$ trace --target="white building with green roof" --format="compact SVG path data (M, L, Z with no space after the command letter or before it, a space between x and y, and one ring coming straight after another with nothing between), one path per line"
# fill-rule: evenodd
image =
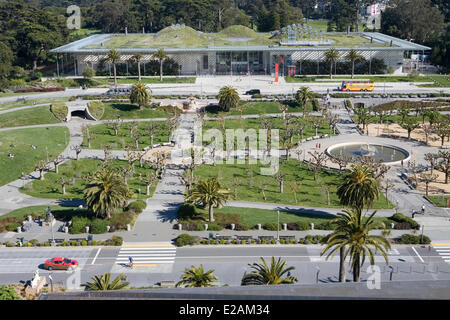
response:
M63 57L76 60L75 73L80 76L87 65L97 70L111 49L116 49L121 55L121 62L128 67L131 57L136 54L142 54L142 64L144 69L148 63L153 62L152 54L162 48L176 64L176 75L262 74L274 74L275 64L279 64L280 75L293 75L302 74L302 61L316 62L318 74L320 65L325 63L325 51L332 48L339 52L338 62L346 62L346 56L351 49L355 50L370 63L374 59L382 60L387 67L400 72L405 53L429 51L428 47L375 32L341 33L321 33L304 24L296 24L275 32L259 33L242 26L232 26L217 33L204 33L183 25L173 25L153 34L96 34L51 50L58 58Z

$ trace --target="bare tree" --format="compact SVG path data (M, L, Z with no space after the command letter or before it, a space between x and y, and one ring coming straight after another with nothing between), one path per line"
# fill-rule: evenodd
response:
M433 133L433 126L427 124L423 124L422 127L422 129L424 132L426 140L426 145L428 145L429 136Z
M120 173L121 171L124 180L123 180L125 185L127 185L127 178L132 175L133 169L131 165L127 165L120 168Z
M439 156L438 154L428 153L426 153L424 157L425 160L430 163L430 170L431 170L430 174L433 174L433 169L434 171L437 161L437 160Z
M286 118L286 113L288 109L288 106L284 104L281 104L280 103L279 108L282 113L282 119L285 120Z
M51 161L54 165L55 169L55 173L58 174L59 172L59 168L58 170L59 164L60 164L64 161L64 157L60 155L58 156Z
M135 132L138 128L138 123L134 121L133 122L129 122L127 127L128 127L130 137L134 137L133 136Z
M114 132L114 135L117 136L123 121L119 118L115 120L107 123L107 126L110 130L111 128Z
M388 202L388 191L396 185L392 183L391 183L390 179L385 179L380 185L380 187L385 193L386 202Z
M139 140L143 135L142 133L137 130L136 131L135 130L131 136L132 140L133 139L135 143L135 150L138 151L139 149Z
M438 153L438 161L435 168L439 171L445 174L445 184L448 184L448 179L450 172L450 151L444 151L440 150Z
M347 167L351 160L351 157L345 155L341 155L339 156L334 156L330 158L331 162L339 166L339 171L341 172Z
M426 196L428 196L429 190L429 184L432 182L437 181L435 180L439 177L438 176L437 174L423 173L425 172L419 174L420 183L421 182L425 183L426 189L425 187L426 192Z
M109 143L108 145L104 146L103 151L104 153L104 157L103 161L105 164L105 165L111 161L112 159L112 153L111 151L112 147Z
M57 181L57 183L61 185L62 189L62 195L65 195L66 193L66 186L68 182L67 178L63 176L61 176Z
M315 136L319 135L318 134L318 129L322 127L323 123L323 118L319 118L315 117L313 118L309 118L309 121L315 129Z
M297 156L298 161L301 162L301 155L303 154L303 150L299 148L296 148L298 149L294 149L296 150L294 151Z
M144 177L140 176L140 180L146 184L146 195L149 196L150 194L150 189L153 184L158 180L157 177L154 172L147 172L145 176Z
M194 176L190 169L186 169L188 170L184 170L180 177L180 180L183 185L187 188L187 194L190 195L192 186L196 184L198 180L197 177Z
M48 170L48 162L44 161L46 160L42 160L38 162L35 167L35 170L39 171L40 175L39 179L42 180L44 180L44 176L43 172L46 170Z
M79 154L81 153L82 149L81 145L74 145L76 146L72 146L71 149L72 150L74 150L76 154L76 159L78 162L79 158Z
M153 122L151 122L146 128L148 134L150 138L150 146L153 146L154 136L160 133L159 132L157 125Z
M278 182L280 193L283 193L283 187L284 177L285 175L279 171L274 175L273 174L274 179Z
M317 175L320 171L328 158L327 155L323 152L319 152L316 150L313 152L309 151L308 153L310 154L312 159L310 159L310 160L312 164L312 168L314 172L314 178L316 182L317 180Z
M289 183L289 185L294 195L294 199L296 204L298 203L297 194L298 191L300 190L301 186L298 182L294 180Z
M266 193L265 193L267 186L263 179L261 182L260 180L259 186L261 190L264 202L265 201L267 201Z

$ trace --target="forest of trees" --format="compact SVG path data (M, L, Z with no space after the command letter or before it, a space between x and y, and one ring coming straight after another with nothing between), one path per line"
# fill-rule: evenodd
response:
M318 0L69 0L26 0L0 1L0 86L4 87L8 79L24 76L26 70L31 71L33 75L40 65L54 64L54 57L48 54L50 49L74 40L83 35L74 36L66 26L67 13L66 8L72 4L80 5L82 28L95 29L105 33L124 32L125 27L131 32L156 32L172 24L183 23L203 32L215 32L234 24L244 25L260 32L276 30L289 24L300 22L305 18L329 20L328 31L346 31L349 26L352 31L358 31L358 20L366 5L373 2L369 0L338 0L320 1L326 4L319 9L315 9ZM432 47L432 61L450 68L449 47L449 0L390 0L387 8L382 15L381 32L406 39Z

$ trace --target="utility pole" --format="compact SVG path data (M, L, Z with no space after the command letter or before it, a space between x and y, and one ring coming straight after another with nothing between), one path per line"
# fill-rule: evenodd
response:
M277 214L277 244L281 243L280 242L279 235L279 220L280 212L278 209Z

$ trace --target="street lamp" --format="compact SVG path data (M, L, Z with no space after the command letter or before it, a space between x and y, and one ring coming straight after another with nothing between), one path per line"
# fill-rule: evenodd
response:
M317 269L316 276L316 283L318 283L319 279L320 267L318 266L316 266L316 271Z
M421 241L421 244L423 244L423 237L424 229L424 225L422 225Z
M394 268L391 266L389 266L390 270L390 281L392 281L393 271L394 273Z
M48 223L50 223L52 238L52 246L56 245L55 244L53 229L53 216L52 216L50 207L49 205L45 212L46 214L46 219Z

